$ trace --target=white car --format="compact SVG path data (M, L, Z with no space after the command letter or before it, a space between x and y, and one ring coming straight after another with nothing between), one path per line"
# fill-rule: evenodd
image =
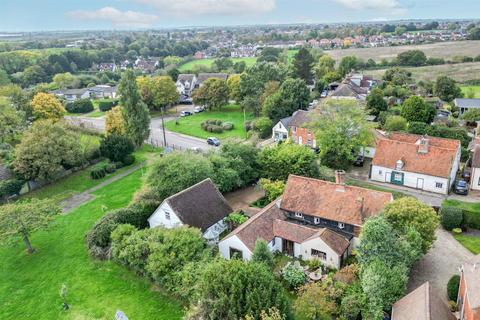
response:
M326 90L322 91L322 92L320 96L322 98L323 98L327 97L328 93L328 92L329 91Z
M197 106L194 108L194 112L197 113L203 112L205 109L205 108L201 106Z

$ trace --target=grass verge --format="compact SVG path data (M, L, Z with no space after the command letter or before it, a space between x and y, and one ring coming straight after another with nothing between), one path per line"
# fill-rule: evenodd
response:
M475 254L480 254L480 237L471 235L459 234L454 234L454 238L470 251Z

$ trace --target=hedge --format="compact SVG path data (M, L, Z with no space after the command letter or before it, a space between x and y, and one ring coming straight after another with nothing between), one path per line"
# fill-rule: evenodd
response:
M90 112L94 110L94 107L90 99L80 99L66 105L66 110L71 113L85 113Z
M447 293L449 300L456 301L458 296L459 287L460 281L460 276L458 275L453 275L448 282L447 287Z
M463 213L461 209L459 208L454 207L450 207L446 206L448 207L442 207L440 211L440 217L441 223L444 228L445 229L450 231L451 230L456 228L460 228L462 226L463 218Z
M98 106L100 111L105 112L110 110L118 104L118 101L116 100L108 100L104 99L106 100L99 100L98 102Z
M210 120L206 120L201 123L201 128L206 131L209 132L218 133L222 133L224 130L229 131L233 129L234 128L234 124L230 122L223 122L222 120L212 119L208 119Z
M15 195L19 194L25 182L23 180L11 179L10 180L0 181L0 198L6 198Z
M476 229L480 229L480 212L465 210L463 210L464 221L464 225L471 228Z
M106 176L107 174L112 173L116 171L116 165L113 163L107 162L105 163L100 163L94 166L90 172L90 175L92 179L100 179Z

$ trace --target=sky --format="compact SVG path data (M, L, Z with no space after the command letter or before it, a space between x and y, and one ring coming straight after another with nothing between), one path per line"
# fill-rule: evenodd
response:
M305 0L80 0L0 0L0 30L9 32L26 31L117 29L135 29L192 26L208 26L266 24L357 22L408 19L480 19L480 0Z

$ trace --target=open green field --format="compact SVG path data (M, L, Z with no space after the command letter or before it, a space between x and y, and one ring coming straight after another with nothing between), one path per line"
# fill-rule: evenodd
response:
M412 73L412 76L416 81L421 80L430 80L434 81L438 76L444 75L452 78L461 83L470 80L475 80L480 79L480 62L473 62L469 63L449 64L442 65L404 68ZM386 69L379 69L377 70L371 70L363 71L367 74L379 79L384 75Z
M188 62L182 65L178 68L180 72L189 71L187 70L192 70L195 65L199 65L209 67L211 67L216 58L207 58L209 59L205 59L193 60ZM235 63L237 62L244 61L248 67L252 66L256 62L257 58L255 57L245 57L243 58L231 58L231 60Z
M461 86L462 92L466 98L480 98L480 86ZM469 96L472 95L474 96Z
M49 198L59 202L76 194L98 185L104 181L140 163L159 155L161 150L147 145L145 145L134 153L135 157L135 163L130 166L124 167L119 169L113 173L108 175L104 178L95 180L90 177L90 167L85 168L55 182L33 191L23 196L27 198L37 198L42 199Z
M455 239L458 241L466 248L470 251L475 254L480 254L480 237L478 236L467 235L461 234L454 234Z
M219 110L211 111L207 111L190 116L179 118L177 125L175 120L171 120L166 123L166 128L171 131L180 133L200 138L216 137L221 139L234 137L245 138L246 134L244 127L244 114L239 105L228 105ZM221 120L235 124L233 130L225 131L222 133L215 133L204 131L201 127L201 123L209 119ZM254 118L252 113L246 113L246 120L250 120Z
M57 217L53 226L47 231L36 232L31 236L32 244L38 251L31 255L27 255L20 240L14 245L0 248L0 318L5 320L28 319L44 320L61 319L81 320L92 319L114 319L116 310L123 310L129 318L150 320L157 319L181 319L183 313L182 307L178 302L162 293L160 289L152 286L146 279L136 276L130 271L110 261L96 261L91 259L86 251L85 235L95 222L99 218L108 210L123 207L129 203L134 192L142 186L142 171L139 170L95 192L96 198L66 215ZM67 312L62 311L59 293L62 283L68 287L68 301L71 307Z

